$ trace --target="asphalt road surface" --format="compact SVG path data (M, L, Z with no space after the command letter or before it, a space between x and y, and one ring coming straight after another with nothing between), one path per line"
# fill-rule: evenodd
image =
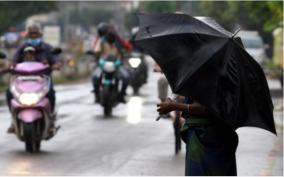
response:
M26 153L24 149L24 144L13 135L6 134L6 130L10 123L10 116L8 110L5 105L0 106L0 115L1 119L0 128L0 148L0 175L167 175L184 175L184 160L185 156L184 143L181 153L177 155L174 154L174 139L172 123L170 119L162 119L158 122L154 121L157 116L156 109L156 104L158 103L156 82L159 75L151 73L148 84L143 87L139 96L131 96L132 90L129 89L128 103L124 105L120 104L113 111L113 117L109 118L104 118L102 108L98 105L95 106L93 96L90 91L92 89L90 83L79 83L71 85L57 86L58 124L62 126L57 135L52 139L42 144L42 152L35 154ZM279 133L277 137L266 131L255 128L242 128L238 130L239 138L239 146L237 152L238 175L283 175L283 145L282 98L278 98L274 100L278 107L275 113L277 125L277 129Z

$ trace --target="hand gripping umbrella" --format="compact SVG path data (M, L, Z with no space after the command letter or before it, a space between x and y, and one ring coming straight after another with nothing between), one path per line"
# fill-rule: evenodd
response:
M240 38L236 38L230 33L226 31L220 26L201 21L188 15L182 14L156 14L152 15L140 14L140 25L139 30L135 38L136 45L144 49L146 53L150 54L153 58L160 66L166 77L174 93L189 97L194 100L206 106L212 114L224 121L234 129L245 126L253 126L265 129L276 134L273 116L273 106L267 82L264 74L261 68L258 64L244 49Z

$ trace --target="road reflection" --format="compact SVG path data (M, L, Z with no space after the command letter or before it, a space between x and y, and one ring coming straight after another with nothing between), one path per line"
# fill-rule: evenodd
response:
M133 98L132 96L127 104L127 122L131 124L136 124L140 122L141 120L142 111L142 107L143 99L141 97L135 96Z
M21 159L17 159L13 164L11 164L9 168L8 168L6 173L9 175L31 175L31 172L32 164L29 158L19 158Z

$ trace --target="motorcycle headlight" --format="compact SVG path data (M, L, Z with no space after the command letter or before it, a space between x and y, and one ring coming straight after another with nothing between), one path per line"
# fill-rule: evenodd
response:
M114 62L106 62L104 65L103 69L105 69L103 70L109 73L114 72L116 70Z
M141 63L141 59L139 58L130 58L129 61L130 66L133 68L137 68Z
M30 106L35 104L39 101L41 97L40 94L34 93L24 93L22 94L21 94L19 98L19 102L24 105Z

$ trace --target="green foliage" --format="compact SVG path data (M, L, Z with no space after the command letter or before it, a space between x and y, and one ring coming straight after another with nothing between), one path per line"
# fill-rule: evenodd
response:
M0 93L4 92L8 87L7 83L6 83L1 80L0 81ZM1 104L1 103L0 102L0 104Z
M6 31L10 26L17 25L17 24L22 22L28 17L35 14L48 12L56 10L56 2L52 1L29 1L25 2L21 1L14 2L16 1L1 1L0 4L0 19L1 23L0 28L0 33Z
M125 19L125 25L128 30L130 30L134 27L139 25L139 20L137 14L139 11L138 9L134 9L132 10L128 13L126 14Z
M239 23L244 29L255 29L261 31L267 32L271 32L283 19L283 1L220 1L216 2L210 1L203 1L199 3L198 12L205 16L210 16L217 19L223 25L228 28L232 28L235 23Z
M145 12L154 13L159 13L174 12L176 9L176 2L172 1L144 1L142 4L143 9Z
M216 2L210 1L202 1L197 3L197 7L194 12L200 16L210 16L216 19L219 23L230 31L235 30L235 24L239 24L243 30L255 30L259 31L265 42L271 46L273 40L272 36L272 32L283 20L283 1L220 1ZM273 55L272 54L272 47L267 51L269 56Z
M225 28L230 29L234 28L237 23L241 25L243 29L252 29L264 32L272 32L279 23L283 21L283 1L191 1L193 2L185 1L159 1L145 1L141 3L142 11L152 13L158 13L173 12L178 11L181 9L186 13L190 13L191 15L204 16L210 16L214 18L224 26ZM182 7L188 7L185 9Z
M283 21L283 2L281 1L265 1L267 2L259 3L255 3L251 5L251 12L252 10L251 17L251 18L255 19L259 19L259 21L257 21L261 23L264 22L263 25L263 30L267 32L270 32L277 27L278 23ZM256 7L254 8L252 8L252 7ZM261 17L263 18L258 18Z

